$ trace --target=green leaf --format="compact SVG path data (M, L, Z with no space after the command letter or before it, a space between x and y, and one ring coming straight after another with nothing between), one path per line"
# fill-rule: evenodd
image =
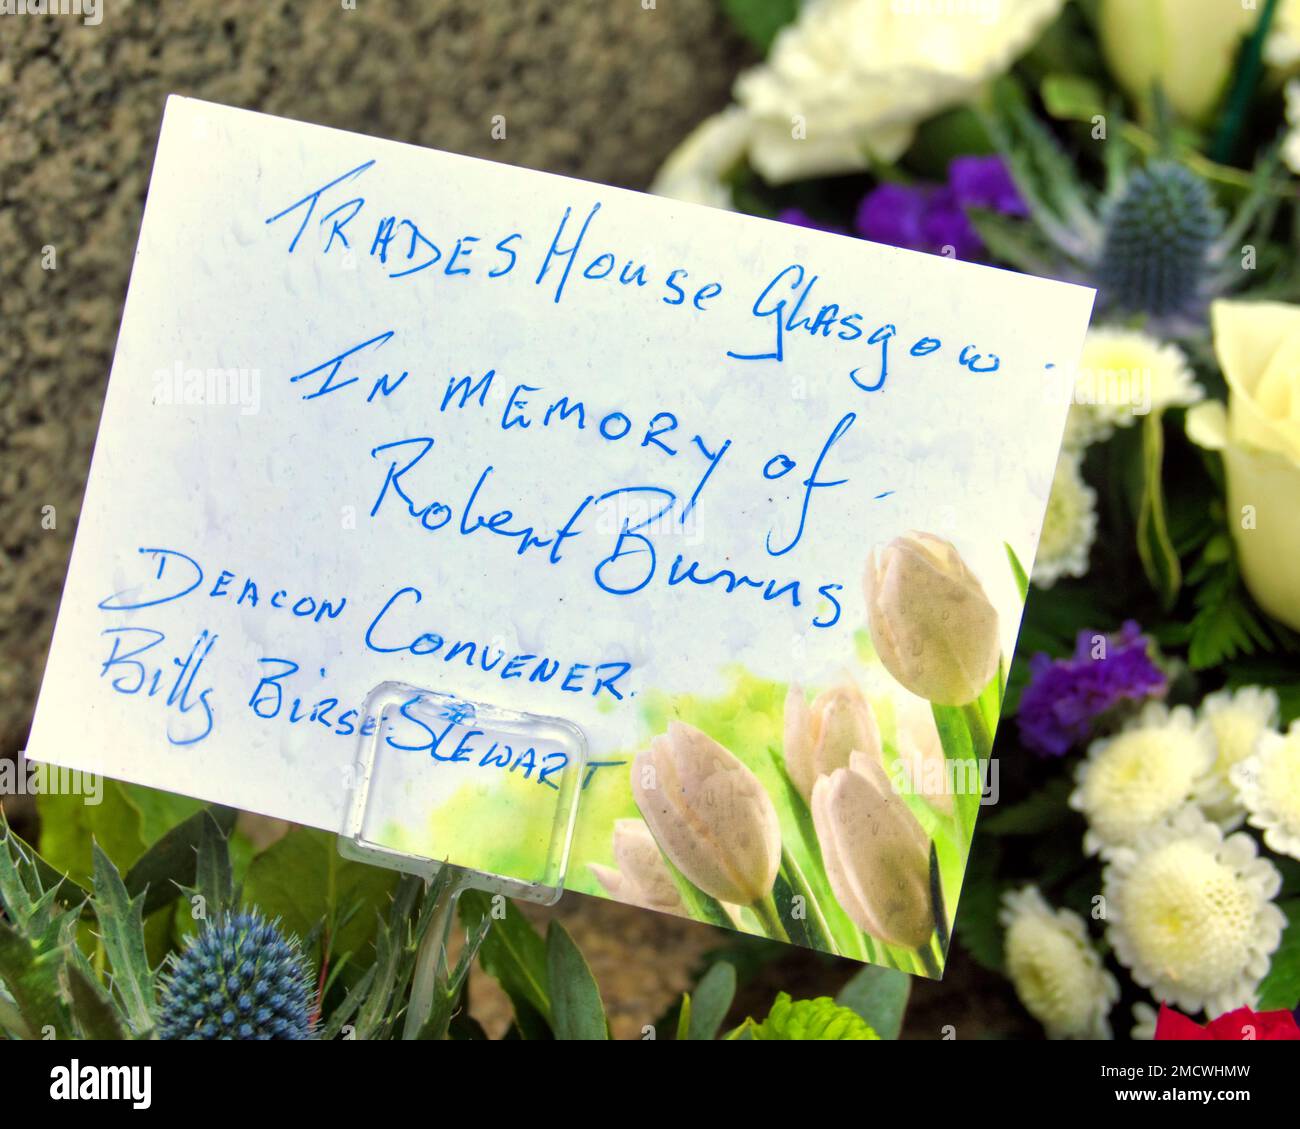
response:
M981 832L999 835L1035 835L1051 831L1073 815L1067 802L1074 786L1069 777L1057 777L1045 783L1024 800L982 818L980 825Z
M733 930L736 926L720 902L701 890L682 874L671 860L661 852L664 863L677 888L689 917L693 920Z
M129 1030L120 1021L116 1008L111 999L94 980L77 965L70 963L66 969L72 1013L81 1037L85 1039L122 1041L130 1038Z
M729 961L719 961L710 968L696 986L694 998L688 997L689 1005L684 1004L684 1011L688 1010L686 1039L695 1041L716 1039L719 1030L734 999L737 981L735 968Z
M954 809L957 821L959 843L964 845L972 835L981 802L981 792L976 788L964 785L972 779L971 767L989 756L987 745L989 735L986 723L982 719L982 712L978 701L963 707L956 707L930 704L946 759L953 764L954 779L963 784L954 790Z
M1049 74L1043 78L1040 87L1041 98L1049 115L1059 120L1089 122L1096 116L1105 113L1103 93L1097 84L1086 78L1071 74Z
M968 218L993 258L1022 272L1041 277L1052 277L1059 272L1056 255L1053 247L1032 222L1007 216L987 209L972 207L967 209Z
M124 880L128 894L133 897L145 893L143 913L147 916L178 897L182 887L194 886L196 870L196 853L201 843L205 826L211 826L219 836L222 832L216 820L221 819L227 832L233 827L236 813L231 809L200 810L162 835L131 867Z
M202 801L191 797L133 784L121 783L126 801L139 812L141 838L145 844L153 844L172 830L203 810L207 805ZM233 809L228 809L232 827L235 816Z
M1163 460L1164 437L1161 411L1153 411L1143 418L1141 434L1143 479L1137 524L1137 550L1146 575L1166 610L1172 608L1182 583L1180 562L1169 535L1161 476Z
M996 972L1002 972L1004 963L1003 930L998 918L1001 902L1001 887L998 877L998 863L1002 853L999 840L982 834L973 843L957 912L953 936L978 963Z
M0 808L0 881L0 906L13 920L21 922L31 910L35 900L47 892L58 889L58 898L66 905L76 905L86 902L90 895L86 890L58 870L9 826Z
M4 1024L17 1037L25 1039L43 1039L48 1027L59 1040L74 1036L59 986L59 971L64 962L60 952L40 952L8 924L0 920L0 977L14 1002L14 1006L3 1011Z
M209 916L220 914L233 907L235 901L232 869L228 839L229 828L223 828L207 814L203 813L195 862L194 881L195 892L204 899Z
M129 1023L138 1036L146 1034L154 1026L154 977L147 958L142 912L144 897L130 898L119 872L107 855L95 843L93 847L94 883L93 903L100 938L111 962L113 986L121 1001Z
M692 1010L692 1003L690 993L683 993L678 1013L678 1019L676 1037L678 1041L690 1040L689 1032Z
M837 1004L855 1011L882 1039L896 1040L900 1034L910 993L912 977L900 971L880 966L866 966L853 976L836 997Z
M836 954L840 952L834 941L815 894L789 850L783 847L781 861L773 891L773 897L781 923L791 942L821 951Z
M540 1016L548 1026L552 1021L552 1006L548 988L547 945L514 905L504 898L495 903L502 912L493 914L494 897L481 891L467 890L460 897L460 910L466 925L473 929L486 917L492 919L492 928L483 941L480 951L480 961L485 971L497 981L512 1001L522 1034L529 1038L539 1037L536 1025L528 1022L533 1016Z
M749 1037L761 1041L861 1041L876 1040L880 1037L859 1014L847 1007L840 1006L829 997L795 1001L786 993L782 992L777 997L768 1016L760 1023L749 1022Z
M552 921L547 934L547 958L548 982L553 1011L553 1024L557 1040L608 1040L608 1027L598 988L585 959L567 932L558 922Z
M1200 581L1193 598L1196 610L1187 632L1188 662L1195 671L1220 666L1242 655L1254 655L1258 650L1271 651L1274 647L1273 639L1254 613L1252 604L1242 586L1230 535L1224 530L1210 538L1195 567L1195 574Z
M1285 1009L1293 1010L1300 1005L1300 899L1290 899L1279 904L1286 916L1288 923L1279 946L1272 956L1269 971L1260 985L1258 1009L1262 1011Z
M244 881L244 900L260 907L268 917L279 917L287 930L305 938L324 922L322 942L332 959L364 951L374 938L378 920L387 909L398 877L394 872L343 858L339 853L335 834L298 826L253 859Z
M986 127L1005 160L1038 225L1056 245L1081 252L1099 236L1100 225L1088 203L1085 189L1074 164L1029 106L1024 91L1013 77L1008 76L994 82L986 110Z
M1010 543L1004 542L1004 548L1016 582L1017 590L1022 601L1027 600L1028 590L1030 581L1023 566Z
M733 24L757 49L766 54L781 29L797 18L799 5L798 0L722 0L722 7Z
M144 852L146 845L141 832L141 813L128 799L125 784L103 777L99 804L86 804L86 797L69 794L42 794L37 797L37 808L41 818L41 851L51 865L80 883L88 885L93 871L93 840L123 868L129 868Z

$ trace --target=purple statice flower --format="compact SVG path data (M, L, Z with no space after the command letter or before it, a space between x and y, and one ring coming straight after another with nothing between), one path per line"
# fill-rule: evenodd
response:
M967 208L980 207L1015 216L1028 215L1028 211L1001 157L957 157L950 163L948 184L911 187L887 183L872 190L861 202L854 221L857 232L867 239L895 246L941 254L947 246L958 259L976 259L985 248L969 219Z
M1005 162L1000 156L968 156L955 158L950 163L948 172L949 184L961 207L973 207L996 211L1002 214L1021 218L1029 216L1029 210L1015 183Z
M816 219L802 209L795 207L788 207L778 213L776 219L782 222L810 229L823 231L838 234L847 234L843 229Z
M950 187L936 189L930 196L922 222L922 229L925 240L935 251L940 251L945 247L952 247L954 257L963 260L975 259L983 250L984 245L969 220L955 192Z
M902 248L923 249L926 244L923 226L929 195L932 190L927 188L914 188L896 184L882 184L867 194L860 203L855 220L855 229L866 239Z
M1168 686L1167 675L1150 659L1149 642L1136 622L1130 620L1116 633L1107 636L1103 657L1093 658L1095 632L1084 630L1078 634L1075 652L1070 658L1054 660L1040 652L1030 661L1030 681L1022 693L1017 719L1021 741L1026 747L1043 756L1060 756L1087 741L1098 718L1122 704L1165 694Z

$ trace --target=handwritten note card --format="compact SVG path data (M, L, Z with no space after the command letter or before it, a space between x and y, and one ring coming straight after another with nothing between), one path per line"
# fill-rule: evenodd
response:
M923 972L941 964L969 847L982 766L1023 604L1017 569L1031 565L1093 296L1085 289L173 96L168 103L84 506L28 755L331 830L343 826L358 741L376 739L421 802L394 803L388 841L503 876L530 871L529 812L549 816L565 753L431 721L416 704L366 715L374 687L392 681L576 724L588 744L567 887Z

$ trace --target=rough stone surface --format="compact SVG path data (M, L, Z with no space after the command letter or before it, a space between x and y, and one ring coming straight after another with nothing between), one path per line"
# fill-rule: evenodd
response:
M329 0L243 4L103 0L101 25L88 28L73 16L4 16L0 32L0 539L0 755L11 754L25 741L75 529L166 94L174 92L352 130L631 187L643 187L669 149L699 120L723 104L745 51L711 0L660 0L648 11L641 0L442 0L420 3L356 0L354 11ZM505 116L506 139L491 139L494 114ZM44 248L53 248L56 270L44 269Z

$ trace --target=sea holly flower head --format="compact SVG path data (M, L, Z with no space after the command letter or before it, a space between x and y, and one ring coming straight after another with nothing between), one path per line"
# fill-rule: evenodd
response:
M267 921L255 912L234 914L204 925L173 961L161 994L159 1038L183 1040L301 1040L312 1038L310 1015L312 987L297 939L285 936L276 922Z

